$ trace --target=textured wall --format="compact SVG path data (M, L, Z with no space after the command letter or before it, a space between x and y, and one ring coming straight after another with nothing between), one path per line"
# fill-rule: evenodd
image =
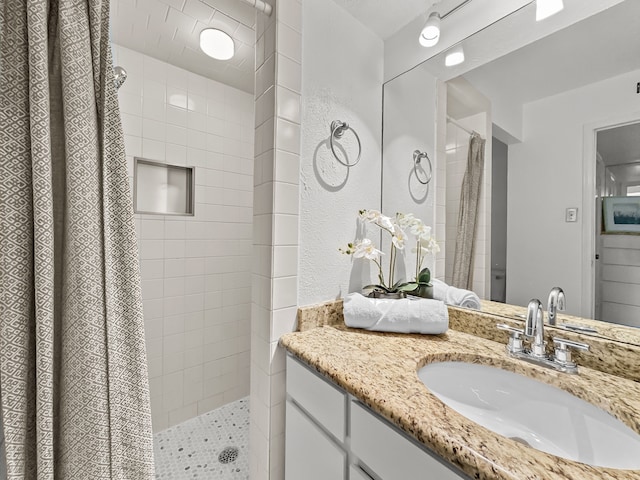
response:
M381 169L380 161L382 109L383 41L331 0L306 0L303 5L302 135L300 187L300 256L298 304L303 305L321 302L346 294L351 289L358 289L370 279L367 264L364 272L352 268L350 259L339 253L338 248L355 239L358 209L380 209ZM362 143L362 159L356 167L348 168L339 164L329 150L329 125L334 120L346 121L358 132ZM358 148L348 131L340 142L351 161L355 160Z

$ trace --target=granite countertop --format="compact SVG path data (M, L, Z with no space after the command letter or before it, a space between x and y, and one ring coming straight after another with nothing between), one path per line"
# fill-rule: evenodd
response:
M284 335L280 341L282 346L403 430L472 477L479 479L640 479L640 472L588 466L539 451L494 433L462 416L431 394L418 378L417 370L428 363L436 361L465 361L497 366L532 377L565 390L604 409L640 434L640 383L582 367L579 375L568 375L507 357L502 344L450 329L445 335L432 336L380 333L356 330L334 325Z
M634 344L640 344L640 328L590 319L566 314L558 310L557 317L558 327L564 323L596 329L596 333L588 333L586 331L584 335L608 338L612 340ZM514 318L522 321L527 312L527 307L514 305L486 300L481 300L482 311L490 314L503 316L509 318Z

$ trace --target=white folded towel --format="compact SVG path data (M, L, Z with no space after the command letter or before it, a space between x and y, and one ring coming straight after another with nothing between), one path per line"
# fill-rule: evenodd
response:
M369 298L357 293L351 293L344 298L344 320L347 327L387 332L434 334L440 334L446 332L448 328L448 311L443 302L430 299L411 298L399 299L377 299Z
M433 295L434 299L443 301L446 304L479 310L481 309L480 298L473 291L456 288L436 279L432 279L431 282L433 285Z

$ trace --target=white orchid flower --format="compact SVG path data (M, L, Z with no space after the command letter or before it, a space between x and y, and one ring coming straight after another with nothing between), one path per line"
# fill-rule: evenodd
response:
M413 214L411 213L405 214L401 213L397 213L397 221L399 226L403 229L405 229L412 226L417 220Z
M435 254L439 252L440 252L440 247L435 238L431 237L428 241L428 245L427 249L428 249L430 253Z
M365 258L371 260L377 260L381 254L383 256L383 252L375 248L375 247L370 239L366 238L356 244L354 250L353 256L356 258Z
M375 223L373 222L378 222L379 220L382 216L381 212L376 210L361 210L360 213L361 218L368 222Z
M383 215L381 215L376 223L383 228L387 229L389 231L393 234L395 233L395 227L391 218Z
M440 248L435 238L431 237L427 239L420 238L420 252L421 256L425 256L429 254L434 254L439 252ZM412 247L412 253L417 253L417 247Z
M421 239L427 239L431 237L431 227L426 225L420 221L413 223L410 228L410 232L417 237Z
M407 238L407 237L404 231L400 228L396 228L395 231L394 235L392 236L392 240L393 244L396 248L400 250L404 249Z

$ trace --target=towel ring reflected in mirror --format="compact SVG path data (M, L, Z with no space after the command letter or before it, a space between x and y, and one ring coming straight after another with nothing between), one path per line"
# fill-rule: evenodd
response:
M330 143L331 150L334 156L338 161L338 162L347 167L352 167L358 164L361 158L362 148L359 136L353 128L349 126L346 122L342 122L338 120L334 120L331 124L331 128ZM348 161L343 161L337 154L335 150L334 139L340 139L344 134L346 130L351 130L356 138L358 146L358 155L356 160L352 163L348 163ZM345 158L346 160L346 153Z
M424 185L428 185L432 178L432 165L431 160L426 152L422 152L419 150L415 150L413 153L414 167L414 173L417 179L420 183ZM421 170L425 173L426 179L423 180L420 176L418 172L418 168L419 164L421 166ZM425 171L421 164L422 159L426 159L428 166L428 172Z

